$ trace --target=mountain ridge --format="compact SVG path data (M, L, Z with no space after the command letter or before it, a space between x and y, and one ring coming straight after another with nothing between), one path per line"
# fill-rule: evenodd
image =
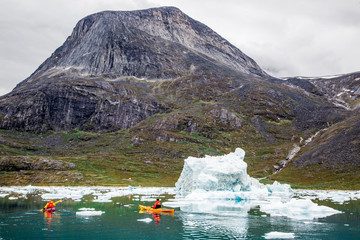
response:
M105 11L87 16L78 22L73 31L62 46L57 49L25 82L30 81L38 75L54 67L71 68L78 71L84 75L104 75L110 78L115 78L121 76L133 76L141 78L166 79L173 79L194 70L198 66L193 62L206 61L214 62L217 66L222 65L239 72L261 76L268 76L255 62L226 40L205 25L189 17L175 7L162 7L144 10L130 11ZM167 47L174 51L179 51L173 55L179 56L184 55L185 59L173 59ZM157 46L158 41L164 45ZM203 64L199 63L200 69ZM173 64L174 60L178 63ZM19 86L25 83L20 83Z

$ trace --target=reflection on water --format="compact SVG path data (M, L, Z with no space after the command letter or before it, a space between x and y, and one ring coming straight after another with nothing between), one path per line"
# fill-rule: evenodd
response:
M209 201L193 202L187 205L175 209L175 214L144 212L139 210L139 204L152 206L152 202L146 202L146 197L127 195L122 197L114 197L111 202L102 203L90 201L86 198L79 202L65 200L57 206L57 210L53 214L40 211L45 202L35 196L30 196L26 199L9 200L5 198L0 198L0 239L127 239L254 239L262 239L270 234L285 233L298 239L358 239L360 232L360 201L351 201L342 205L330 203L324 203L343 212L323 219L307 220L294 220L283 217L274 217L261 211L258 202L252 201ZM83 216L75 214L85 209L90 211L89 215ZM162 198L163 202L168 201L175 196L167 195ZM100 215L91 215L91 211L96 212L104 212Z
M174 213L166 212L160 212L156 213L151 211L147 211L141 210L138 212L141 214L149 215L153 215L152 216L154 220L156 225L159 225L160 223L161 215L175 216L174 215Z

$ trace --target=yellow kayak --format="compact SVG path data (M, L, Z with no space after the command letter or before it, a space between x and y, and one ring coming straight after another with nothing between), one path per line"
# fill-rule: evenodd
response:
M139 205L141 211L150 211L156 213L163 213L161 212L168 213L174 213L174 209L169 209L159 208L155 209L149 206L147 206Z

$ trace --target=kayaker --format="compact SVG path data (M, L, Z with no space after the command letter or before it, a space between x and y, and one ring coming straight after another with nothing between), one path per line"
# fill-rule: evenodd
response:
M55 204L52 200L51 198L50 201L45 205L44 210L51 211L55 211Z
M156 199L156 201L153 207L152 208L154 209L161 208L161 203L159 199Z

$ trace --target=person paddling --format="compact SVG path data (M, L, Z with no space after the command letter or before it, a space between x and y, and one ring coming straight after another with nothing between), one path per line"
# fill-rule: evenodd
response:
M55 205L53 201L52 200L51 198L50 201L45 205L44 210L49 211L55 211Z
M55 205L63 200L60 200L54 203L51 198L50 200L45 206L43 209L44 211L51 212L55 211Z
M159 199L156 199L156 201L153 207L152 208L154 209L161 208L161 203Z

